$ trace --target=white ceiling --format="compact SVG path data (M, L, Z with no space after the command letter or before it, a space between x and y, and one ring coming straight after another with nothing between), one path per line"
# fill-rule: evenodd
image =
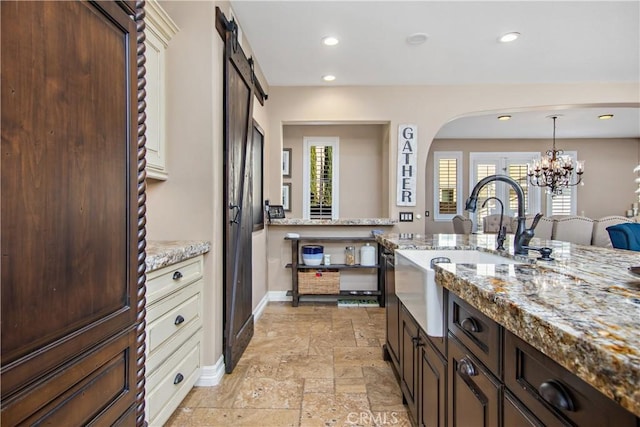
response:
M231 0L232 8L270 86L409 85L610 82L638 82L640 78L640 1L426 1L257 1ZM553 125L546 118L553 111L511 112L513 120L498 123L494 115L458 119L445 126L438 136L452 138L465 137L486 138L549 137ZM563 110L564 117L558 121L558 137L584 137L580 131L592 137L640 137L640 116L637 109L610 109L615 115L613 120L592 122L592 114L604 114L600 109ZM429 34L427 42L416 47L406 43L407 36L417 32ZM521 32L521 38L508 44L497 43L498 36L511 31ZM339 37L340 43L332 48L322 45L321 38L328 35ZM328 84L320 79L325 74L336 74L336 80Z

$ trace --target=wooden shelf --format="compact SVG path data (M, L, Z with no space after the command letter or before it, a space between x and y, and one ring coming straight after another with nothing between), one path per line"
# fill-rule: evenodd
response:
M381 248L379 243L377 249L378 263L372 266L336 264L311 266L299 263L300 257L301 242L318 243L342 243L346 242L353 243L363 242L370 243L376 243L375 236L300 236L298 237L285 237L285 240L291 241L291 252L292 262L286 265L285 268L290 268L292 272L292 290L287 292L287 295L292 296L292 304L294 307L298 306L300 297L327 296L337 296L343 298L371 297L376 299L380 307L385 307L384 281L381 275L382 270L380 260L380 254ZM299 293L298 282L298 271L318 270L322 271L331 270L364 270L362 269L376 270L377 274L377 290L343 290L330 294L305 294Z
M370 266L363 266L359 264L354 265L338 264L322 265L314 266L302 264L298 264L297 269L312 269L319 270L342 269L376 269L381 267L377 264ZM284 268L292 268L292 264L288 263Z

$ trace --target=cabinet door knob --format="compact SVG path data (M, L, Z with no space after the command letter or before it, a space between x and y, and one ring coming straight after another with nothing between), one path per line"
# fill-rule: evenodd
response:
M464 319L463 319L461 323L460 324L463 329L467 331L472 333L476 333L480 331L480 326L476 319L472 318L473 317L469 317Z
M174 323L175 326L182 324L185 320L184 316L178 315L175 320Z
M173 275L173 280L178 280L182 278L183 276L183 274L179 271L175 271Z
M575 411L575 406L572 400L569 392L564 385L557 381L553 380L549 380L544 382L539 386L538 391L540 395L544 400L555 408L567 411Z
M412 337L411 339L414 346L415 347L419 347L424 346L424 344L421 340L419 336L415 337Z
M458 369L458 373L463 376L470 377L472 377L478 375L478 374L472 362L466 358L464 358L459 362Z
M175 376L173 384L176 385L183 381L184 380L184 376L180 373L179 373Z

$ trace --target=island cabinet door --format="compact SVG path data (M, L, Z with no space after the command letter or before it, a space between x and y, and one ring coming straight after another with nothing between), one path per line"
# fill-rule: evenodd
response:
M393 259L392 255L384 254L381 256L384 269L386 301L385 309L386 313L386 337L387 351L392 362L398 371L400 364L399 360L400 348L400 331L399 327L400 317L400 303L395 291L395 283Z
M450 334L448 342L448 426L453 427L492 427L499 426L499 419L501 395L501 385L483 365Z
M414 422L417 420L417 399L416 392L419 390L417 386L419 369L419 353L418 349L424 344L420 342L419 329L417 324L404 306L402 306L400 315L401 331L401 364L401 389L411 417Z
M446 427L446 362L427 339L423 331L420 331L421 338L421 342L428 343L421 347L420 356L421 361L420 366L419 393L419 427Z
M621 427L636 427L638 421L635 416L545 355L508 331L505 335L504 376L505 386L545 425L576 425L582 427L610 426Z

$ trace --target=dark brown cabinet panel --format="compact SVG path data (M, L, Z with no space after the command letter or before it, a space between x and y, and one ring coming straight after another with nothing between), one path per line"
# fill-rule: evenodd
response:
M511 394L508 390L505 390L503 408L503 427L544 427L544 425L523 405L514 397Z
M411 417L415 421L417 418L417 398L416 393L418 389L419 357L419 346L425 345L419 341L420 339L418 331L419 327L407 310L402 305L400 314L401 334L401 364L400 362L401 370L400 374L401 380L401 389L410 413Z
M2 52L1 75L2 224L1 361L2 425L28 424L77 425L94 421L111 425L135 407L142 361L137 343L143 319L138 301L144 294L143 268L144 232L144 189L139 158L142 127L138 128L138 30L136 21L130 16L132 3L102 2L44 2L3 1L0 7Z
M481 363L451 335L449 335L448 344L448 426L453 427L494 427L500 425L501 385Z
M501 377L501 361L502 339L501 327L495 322L461 299L453 293L449 293L448 298L449 303L448 308L449 315L448 326L449 331L462 343L487 367L499 378Z
M421 342L428 343L421 347L421 360L419 382L419 414L418 418L420 427L446 427L446 410L447 396L446 392L447 388L446 379L446 361L427 339L423 331L420 331Z
M505 386L547 426L598 426L635 427L637 421L635 416L611 400L512 333L506 331L505 344Z
M400 372L400 302L395 292L395 276L393 255L381 253L381 264L383 271L385 284L384 286L386 297L385 312L386 310L386 350L390 359L394 365L397 372Z

